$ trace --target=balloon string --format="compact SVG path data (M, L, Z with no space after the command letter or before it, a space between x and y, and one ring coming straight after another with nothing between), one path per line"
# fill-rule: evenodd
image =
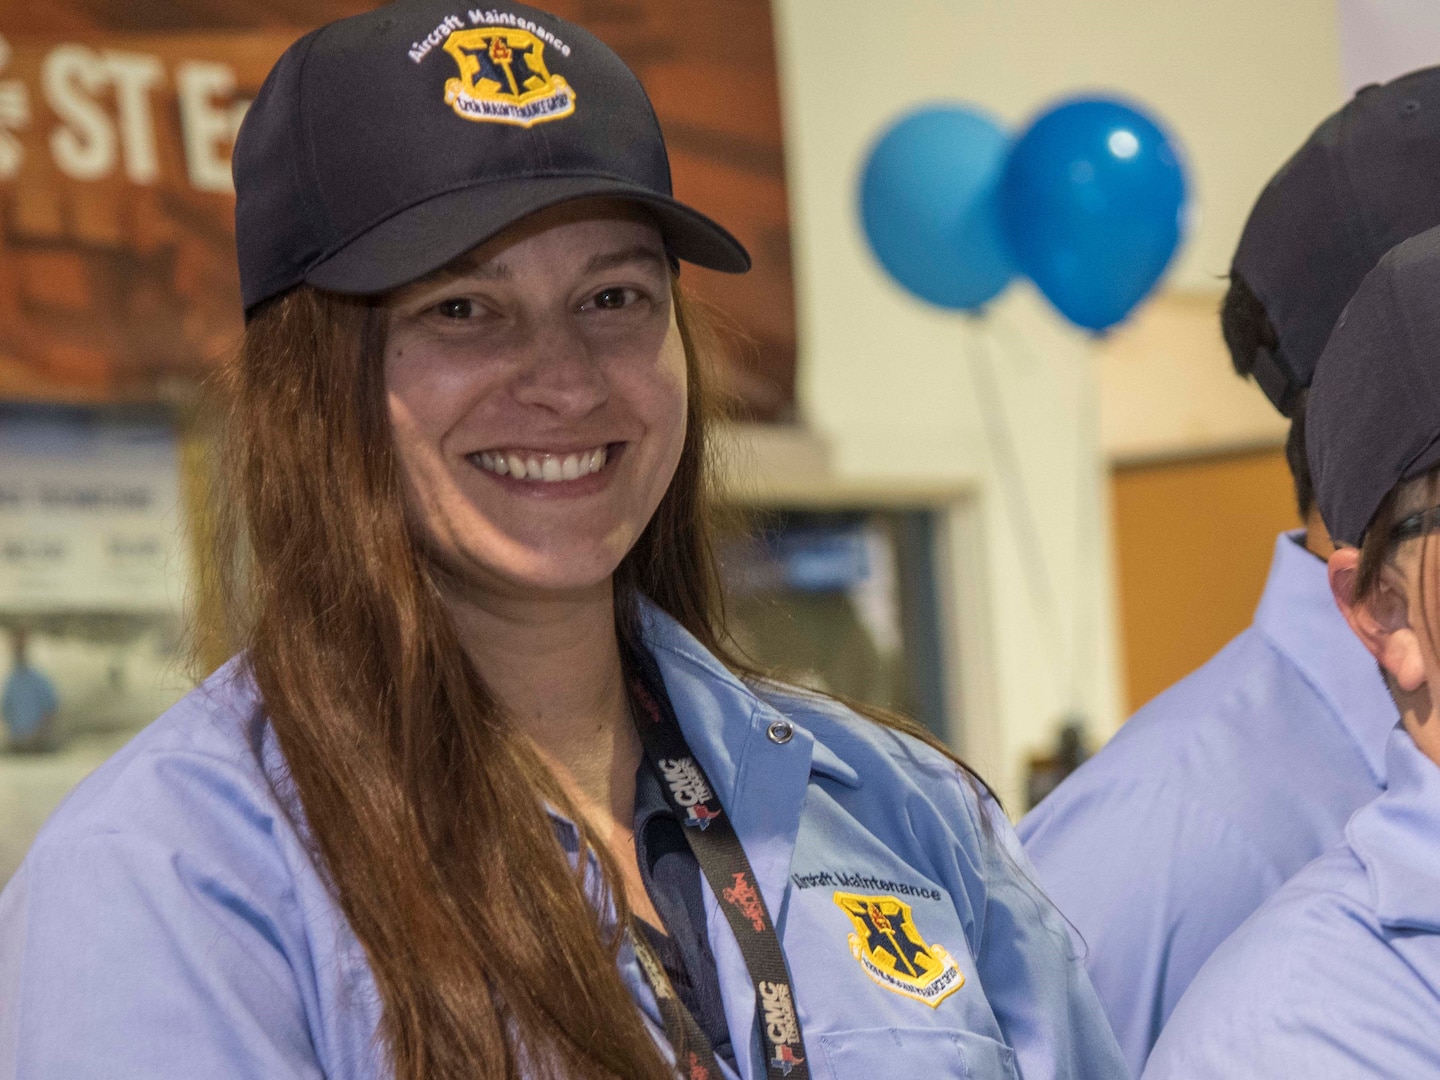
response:
M1085 491L1092 491L1096 476L1095 447L1100 445L1099 416L1096 399L1096 386L1093 377L1081 377L1076 402L1076 444L1074 450L1076 493L1077 501ZM1084 719L1080 681L1084 658L1094 656L1094 620L1086 613L1086 607L1078 599L1073 603L1067 682L1070 692L1067 710ZM1078 583L1083 579L1087 561L1094 558L1101 533L1077 516L1075 535L1069 549L1074 553L1073 580ZM1033 363L1040 363L1040 358L1017 326L995 319L995 328L1011 338L1011 343L1030 358ZM1100 331L1089 338L1092 345L1101 342L1109 331Z
M1066 680L1070 694L1066 708L1068 712L1083 718L1081 676L1083 659L1092 655L1094 623L1078 597L1072 605L1072 630L1071 647L1066 654ZM1080 498L1095 483L1093 447L1086 439L1081 424L1090 422L1096 414L1093 382L1082 377L1076 404L1077 422L1074 453L1076 498ZM1084 578L1085 557L1093 554L1099 535L1086 518L1077 516L1076 530L1071 547L1074 559L1072 580L1077 583ZM1031 367L1043 363L1024 334L1010 322L998 318L986 321L989 327L1008 338L1014 351L1024 354ZM1093 335L1095 342L1103 339L1107 331Z
M1098 431L1092 430L1093 439L1085 439L1085 425L1098 425L1098 396L1093 371L1082 373L1077 396L1075 450L1077 499L1082 498L1085 492L1094 490L1097 483L1106 483L1108 478L1097 465L1095 454L1099 446ZM1082 665L1092 657L1096 622L1078 595L1074 599L1072 615L1072 647L1070 659L1071 710L1083 715L1081 680ZM1096 555L1101 535L1091 516L1076 514L1073 542L1073 582L1077 591L1085 577L1085 559ZM1101 506L1108 512L1108 501Z
M1024 576L1034 619L1052 657L1061 658L1065 656L1059 629L1058 607L1031 502L1026 495L1019 458L999 387L990 360L990 343L984 333L990 326L988 316L975 321L975 330L964 336L966 361L977 396L986 440L997 474L1000 489L1012 532L1023 560L1030 569ZM1054 665L1045 664L1056 700L1065 699Z

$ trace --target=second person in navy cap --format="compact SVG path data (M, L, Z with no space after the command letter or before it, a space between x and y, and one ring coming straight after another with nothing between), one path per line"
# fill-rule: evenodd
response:
M1349 815L1383 790L1386 740L1397 715L1369 656L1348 631L1330 596L1324 567L1331 543L1317 509L1305 451L1306 389L1335 320L1362 279L1389 247L1440 222L1440 70L1432 68L1365 90L1324 122L1271 180L1251 212L1235 255L1220 322L1236 371L1252 377L1292 425L1286 449L1302 528L1277 537L1270 572L1252 624L1201 668L1142 708L1107 746L1029 814L1019 829L1046 889L1087 942L1087 965L1130 1065L1137 1074L1187 985L1212 951L1285 880L1338 839Z

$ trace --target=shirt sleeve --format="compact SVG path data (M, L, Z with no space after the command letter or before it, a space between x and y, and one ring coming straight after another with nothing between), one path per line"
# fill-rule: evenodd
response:
M1280 901L1265 906L1216 952L1196 977L1155 1046L1144 1075L1145 1080L1230 1080L1235 1077L1263 1076L1270 1080L1363 1080L1440 1076L1440 1045L1434 1037L1437 998L1433 983L1434 969L1416 961L1422 954L1410 950L1425 937L1410 931L1377 933L1371 924L1371 913L1333 893L1308 894L1288 886Z
M281 945L282 935L240 874L220 872L147 837L114 832L40 842L0 898L0 1080L322 1080L297 981Z
M1033 871L1008 820L994 801L984 797L981 805L986 891L983 922L976 954L977 969L988 1001L1025 1080L1118 1080L1131 1076L1063 920L1033 882Z
M1283 875L1259 856L1234 827L1191 802L1182 805L1157 784L1119 785L1069 798L1062 787L1021 822L1020 831L1042 887L1074 928L1091 978L1132 1073L1139 1075L1161 1030L1196 973L1213 951L1283 882Z

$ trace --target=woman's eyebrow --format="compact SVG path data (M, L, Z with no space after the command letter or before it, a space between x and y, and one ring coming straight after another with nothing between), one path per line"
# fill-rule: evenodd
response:
M663 250L653 245L641 243L612 251L599 253L592 257L585 266L584 273L592 273L607 270L634 263L653 263L663 267L668 265Z
M474 277L490 280L505 280L513 277L513 270L504 260L503 255L483 260L474 252L469 252L455 260L435 275L443 280L464 277ZM663 266L668 264L662 249L652 244L638 243L619 249L598 253L586 263L583 273L594 273L634 263L654 263Z
M514 277L513 269L500 256L482 260L473 250L459 257L427 278L398 290L399 294L408 295L413 291L419 291L445 285L462 278L475 278L483 280L508 280ZM583 273L590 274L638 263L652 263L668 269L668 261L663 249L653 244L638 243L621 248L596 254L586 263Z
M475 277L488 280L509 279L513 277L513 269L499 257L483 259L472 250L454 261L442 271L449 277Z

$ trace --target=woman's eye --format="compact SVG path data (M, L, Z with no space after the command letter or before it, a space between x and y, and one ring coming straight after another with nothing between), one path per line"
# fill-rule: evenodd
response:
M588 305L600 310L618 310L627 307L638 299L638 292L632 288L618 287L606 289L596 294Z
M435 309L437 313L443 317L453 319L469 319L474 313L474 302L468 299L458 298L452 298L440 302Z

